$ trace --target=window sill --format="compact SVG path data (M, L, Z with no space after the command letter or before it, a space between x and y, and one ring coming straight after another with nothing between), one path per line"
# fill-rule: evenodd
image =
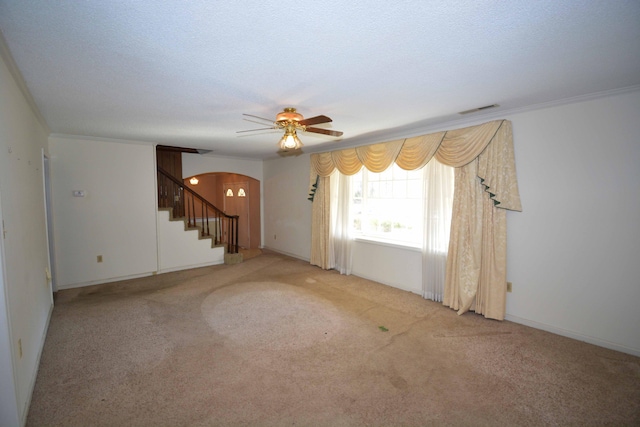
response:
M417 252L421 252L422 248L418 244L414 244L406 242L402 242L380 239L374 237L366 236L356 236L353 241L359 242L382 246L392 247L393 248L413 251Z

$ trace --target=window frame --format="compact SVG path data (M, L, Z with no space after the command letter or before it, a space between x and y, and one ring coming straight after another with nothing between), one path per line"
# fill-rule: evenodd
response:
M379 173L369 171L363 167L358 173L351 176L350 213L350 231L355 241L363 241L381 244L392 247L418 249L422 247L424 224L424 190L425 180L423 168L409 171L402 169L394 163L384 171ZM411 209L415 209L416 213L408 224L411 231L407 230L413 237L409 239L399 237L399 233L391 234L387 231L374 231L369 227L362 228L362 224L372 222L377 216L364 212L374 210L376 205L389 204L394 201L413 201L405 204L404 210L411 205ZM391 233L398 228L406 228L395 226L406 224L405 220L410 217L389 211L377 217L377 224L391 222ZM400 196L393 196L395 187L401 183L404 188ZM372 195L373 191L389 197L376 197ZM360 229L356 228L355 223L360 218ZM417 188L409 189L411 181L414 186L418 184Z

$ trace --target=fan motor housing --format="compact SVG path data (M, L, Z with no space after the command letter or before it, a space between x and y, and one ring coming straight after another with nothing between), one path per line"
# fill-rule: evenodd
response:
M277 114L276 119L277 122L281 122L300 121L304 119L304 117L299 113L297 113L295 108L285 108L284 111Z

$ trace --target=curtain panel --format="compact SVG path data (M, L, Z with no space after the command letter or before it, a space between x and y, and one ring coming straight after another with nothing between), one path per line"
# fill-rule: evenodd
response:
M446 266L443 304L457 310L459 315L471 309L490 318L504 320L506 299L506 210L522 211L516 175L511 121L499 120L475 126L371 145L311 155L310 187L318 192L313 200L312 240L311 263L325 269L334 268L329 256L330 209L328 177L336 170L345 175L354 175L363 166L374 172L382 172L395 161L404 170L420 169L434 157L441 163L455 168L455 185L449 248ZM317 183L317 189L311 186Z

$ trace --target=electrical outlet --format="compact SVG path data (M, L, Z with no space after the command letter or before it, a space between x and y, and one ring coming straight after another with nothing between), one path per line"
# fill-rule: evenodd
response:
M99 263L103 262L103 258L102 255L98 255L97 258L97 262Z
M18 348L19 358L21 359L23 355L22 344L21 339L19 339L18 342Z
M507 282L507 292L512 292L512 282Z

